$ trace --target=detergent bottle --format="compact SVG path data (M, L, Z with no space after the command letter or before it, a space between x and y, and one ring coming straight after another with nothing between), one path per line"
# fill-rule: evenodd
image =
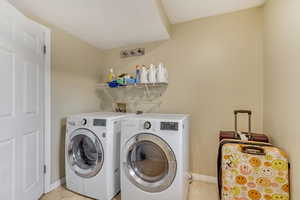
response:
M108 76L108 82L112 82L115 78L115 75L112 68L111 67L110 72Z
M136 83L140 83L141 81L141 70L139 65L137 65L136 68Z

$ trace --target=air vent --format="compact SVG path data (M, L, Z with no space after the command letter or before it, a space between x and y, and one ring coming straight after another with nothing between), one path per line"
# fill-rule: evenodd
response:
M126 50L122 50L120 53L120 57L123 58L133 57L137 56L141 56L145 55L145 48L135 48L137 49Z

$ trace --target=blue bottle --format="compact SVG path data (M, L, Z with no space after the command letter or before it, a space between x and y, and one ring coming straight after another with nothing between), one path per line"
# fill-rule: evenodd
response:
M141 76L141 73L139 65L137 65L136 68L136 83L140 83L141 79L140 81Z

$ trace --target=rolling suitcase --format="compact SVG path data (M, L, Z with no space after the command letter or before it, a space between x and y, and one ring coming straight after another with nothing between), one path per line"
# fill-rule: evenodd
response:
M261 134L253 134L251 131L251 111L238 110L234 112L235 114L235 132L220 132L220 141L218 156L218 176L219 196L221 200L290 200L289 179L289 164L287 155L283 151L269 143L268 136ZM248 133L242 133L237 131L237 115L240 113L247 113L249 116L249 129Z
M264 134L252 133L251 130L251 121L252 111L248 110L236 110L234 111L235 119L235 131L221 131L220 134L219 140L221 141L224 139L235 139L240 140L244 138L244 140L247 140L261 142L268 143L269 141L268 137ZM242 113L248 114L248 121L249 125L248 132L239 132L237 129L238 118L238 114L244 114Z
M218 162L219 188L220 200L290 200L289 179L289 164L287 156L284 152L268 143L255 142L251 141L231 140L224 139L220 144Z

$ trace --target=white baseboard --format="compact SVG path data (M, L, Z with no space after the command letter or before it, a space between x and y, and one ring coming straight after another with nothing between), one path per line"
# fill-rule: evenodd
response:
M195 181L201 181L206 183L210 183L217 184L217 179L216 177L208 176L194 173L190 174L192 175L192 179ZM50 192L55 189L59 187L64 184L65 184L65 178L61 178L63 179L60 179L50 185L49 192Z
M218 182L216 177L209 176L193 173L192 174L192 179L195 181L201 181L206 183L210 183L217 184L217 182Z
M59 187L64 184L65 184L65 178L62 178L58 180L50 185L49 192Z

